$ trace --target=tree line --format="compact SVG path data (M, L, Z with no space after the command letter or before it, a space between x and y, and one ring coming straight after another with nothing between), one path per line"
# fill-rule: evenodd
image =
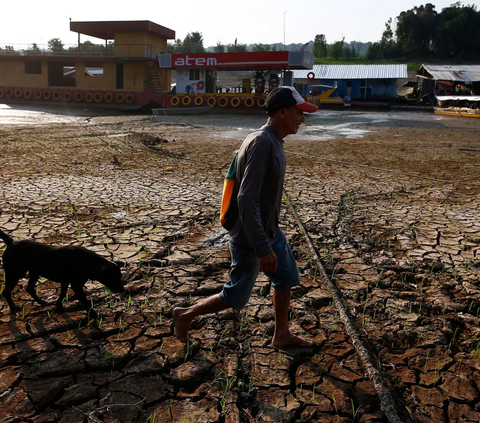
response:
M169 53L203 53L208 51L212 51L216 53L233 52L262 51L277 51L277 44L269 44L257 43L252 45L248 45L243 43L238 43L236 38L234 43L228 44L224 44L219 41L213 48L205 48L203 44L203 35L199 32L195 31L187 34L184 40L178 39L171 43L168 43L167 48Z
M390 19L385 23L385 29L379 41L364 43L354 41L347 43L344 39L328 44L325 34L316 35L314 41L304 44L289 44L288 50L310 50L319 59L330 57L334 59L364 57L369 60L397 59L395 60L435 59L476 60L480 59L480 14L474 5L463 5L457 2L437 13L433 4L429 3L401 12L394 20ZM179 39L168 43L167 48L169 53L200 53L211 51L219 53L226 52L267 51L282 50L286 47L282 43L269 44L257 43L249 45L235 41L229 44L218 42L214 47L205 48L202 33L195 31L187 34L183 40ZM60 38L53 38L48 41L48 51L41 50L35 42L24 51L16 51L13 46L6 46L0 50L9 54L43 54L51 52L65 54L78 54L78 46L65 47ZM80 54L87 55L105 52L105 46L86 41L80 44ZM114 42L109 42L107 48L113 55Z
M430 3L400 13L396 20L396 31L391 30L393 23L391 19L387 21L380 41L373 43L369 48L366 55L367 59L380 59L403 58L408 59L423 58L476 60L480 59L480 14L474 5L463 6L459 1L449 7L445 8L439 13L435 10L435 6Z
M88 56L93 55L105 55L105 44L96 44L89 41L82 42L79 47L78 45L66 47L60 38L51 38L47 43L47 49L42 48L41 49L37 43L33 43L23 50L15 50L14 46L5 45L2 49L0 46L0 52L6 52L10 55L42 55L52 53L56 54L75 55L80 51L80 55ZM113 55L114 43L110 41L107 45L108 55Z
M343 39L329 44L324 34L316 35L314 41L305 45L299 44L289 45L288 50L298 50L302 47L313 53L315 57L320 59L330 57L334 59L344 58L349 59L364 57L369 60L396 59L404 60L425 59L462 59L471 60L480 59L480 13L476 9L476 5L463 5L459 1L444 9L440 12L436 12L434 4L429 3L401 12L394 20L390 19L385 23L385 29L379 41L365 43L353 41L348 43ZM168 44L168 52L189 53L199 53L212 50L203 48L203 35L198 32L192 32L187 35L183 41L178 39L173 43ZM281 44L264 44L260 43L249 45L238 43L236 39L234 44L223 44L219 42L213 47L213 52L270 51L276 51Z

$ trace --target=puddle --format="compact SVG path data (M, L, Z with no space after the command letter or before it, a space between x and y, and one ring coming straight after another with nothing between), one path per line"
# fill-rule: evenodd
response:
M78 117L73 115L67 108L62 108L58 106L56 108L50 107L49 109L41 110L40 109L23 105L9 105L1 103L0 106L0 124L21 125L38 125L52 123L72 123L78 121Z
M340 123L336 122L324 122L321 124L310 122L299 127L297 134L289 136L289 139L304 140L313 140L324 141L332 139L345 138L345 139L360 138L366 134L373 131L367 130L348 127L362 125L362 122L344 122ZM242 127L231 130L215 134L219 137L240 140L245 139L247 135L255 131L257 128L240 128ZM375 122L369 120L369 124ZM384 122L384 120L380 120L377 122Z
M367 133L372 132L372 131L350 128L340 125L335 127L331 127L320 125L312 125L301 128L304 130L298 132L295 137L296 139L305 140L313 140L326 141L326 140L342 138L348 139L361 138Z

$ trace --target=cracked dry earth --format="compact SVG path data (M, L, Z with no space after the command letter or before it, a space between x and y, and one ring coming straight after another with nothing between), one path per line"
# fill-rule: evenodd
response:
M315 347L275 349L270 346L273 329L272 294L268 280L260 275L250 302L240 313L227 311L195 320L188 345L178 342L172 332L172 307L190 305L220 290L229 272L229 253L217 219L224 173L240 141L218 136L237 127L260 127L263 116L181 117L116 116L32 126L3 126L0 130L0 228L16 239L29 238L57 245L82 245L121 264L129 294L124 298L107 292L98 282L88 282L84 290L102 316L97 325L85 323L85 313L72 297L61 314L53 307L60 286L41 278L37 293L51 305L36 305L25 291L26 280L22 280L12 296L24 309L14 316L0 297L0 422L196 422L200 423L267 422L387 422L374 384L365 367L364 357L356 351L291 211L284 206L281 223L296 256L303 285L292 292L291 329L314 340ZM332 281L340 289L361 338L392 395L395 411L402 422L478 422L480 418L480 224L479 220L480 152L458 150L462 147L479 148L479 122L404 113L385 120L356 125L371 132L359 139L333 139L326 142L288 138L285 144L288 166L285 187ZM355 112L338 112L338 120L355 120Z

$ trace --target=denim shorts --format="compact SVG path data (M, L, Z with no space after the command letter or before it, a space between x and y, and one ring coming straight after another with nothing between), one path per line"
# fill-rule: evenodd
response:
M230 281L225 284L219 297L230 307L236 310L240 310L247 304L254 286L259 270L258 258L253 249L231 242L229 244L231 256L231 260ZM278 268L276 272L265 272L276 291L285 290L300 285L299 273L294 256L287 242L283 231L279 230L278 234L271 246L277 257Z

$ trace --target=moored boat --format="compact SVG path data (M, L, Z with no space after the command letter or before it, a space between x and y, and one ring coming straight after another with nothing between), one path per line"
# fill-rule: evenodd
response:
M458 117L480 118L480 96L436 96L437 106L434 107L435 114Z

